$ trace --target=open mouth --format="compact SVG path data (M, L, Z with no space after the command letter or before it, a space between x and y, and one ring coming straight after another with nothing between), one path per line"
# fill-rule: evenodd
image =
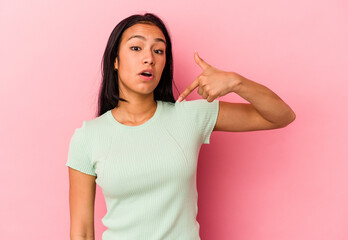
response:
M151 77L153 75L150 73L144 72L140 74L147 77Z
M145 71L139 74L141 79L145 80L146 81L154 80L153 79L154 77L152 73L148 71Z

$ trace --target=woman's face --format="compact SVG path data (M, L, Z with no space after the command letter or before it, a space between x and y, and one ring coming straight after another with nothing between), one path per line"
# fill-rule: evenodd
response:
M166 63L166 49L165 38L161 30L156 25L142 24L138 23L130 27L123 32L119 48L119 57L115 59L114 67L118 69L119 89L120 97L125 97L126 93L134 92L140 94L152 94L152 93L160 81L163 70ZM152 70L152 80L144 80L141 74L146 68Z

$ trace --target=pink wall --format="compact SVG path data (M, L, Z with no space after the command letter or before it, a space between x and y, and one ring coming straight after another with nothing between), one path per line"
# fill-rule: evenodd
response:
M172 36L175 68L174 79L182 92L201 71L192 58L195 49L205 61L220 69L236 72L270 88L292 107L297 115L295 122L283 129L243 133L213 132L211 144L202 146L198 168L199 214L202 239L237 240L348 240L348 196L347 125L348 119L346 98L348 86L346 66L348 61L348 10L346 1L313 0L295 1L264 0L258 1L213 1L177 1L170 3L163 1L22 1L2 0L0 4L0 60L1 152L0 239L48 239L55 240L68 239L69 227L67 153L69 140L75 128L81 126L82 120L92 119L95 110L100 76L100 62L109 35L116 24L125 17L136 13L153 12L164 19ZM100 239L104 229L101 220L106 210L101 190L98 186L96 201L96 239ZM219 100L246 102L242 98L232 93ZM195 90L186 100L199 99Z

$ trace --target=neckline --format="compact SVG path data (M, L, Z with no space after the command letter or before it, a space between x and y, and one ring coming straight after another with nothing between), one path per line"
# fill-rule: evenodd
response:
M141 129L146 127L152 124L158 117L162 107L162 102L158 100L156 100L157 104L156 110L153 116L148 120L144 123L136 126L131 126L123 124L117 121L112 114L111 110L108 110L107 113L108 118L109 118L114 126L129 130Z

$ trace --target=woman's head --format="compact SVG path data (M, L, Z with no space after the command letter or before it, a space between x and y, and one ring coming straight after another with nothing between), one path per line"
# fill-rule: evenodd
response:
M137 23L124 31L119 45L118 56L116 56L114 65L117 70L119 93L119 98L126 98L132 94L146 95L152 99L153 99L153 92L160 80L166 61L166 53L165 51L166 47L165 38L161 30L155 24L141 24ZM140 75L144 70L148 70L151 75L150 80L146 80L146 76Z
M118 105L118 101L123 101L127 102L127 92L132 91L142 94L153 94L154 100L158 100L171 102L175 102L172 91L173 75L173 63L171 39L163 22L154 14L147 13L143 15L133 15L121 21L113 30L110 36L103 56L102 65L102 80L98 102L98 111L97 115L99 116ZM154 79L150 81L143 81L139 74L145 69L153 69ZM141 36L143 37L134 37L135 35ZM120 89L123 90L120 95Z

